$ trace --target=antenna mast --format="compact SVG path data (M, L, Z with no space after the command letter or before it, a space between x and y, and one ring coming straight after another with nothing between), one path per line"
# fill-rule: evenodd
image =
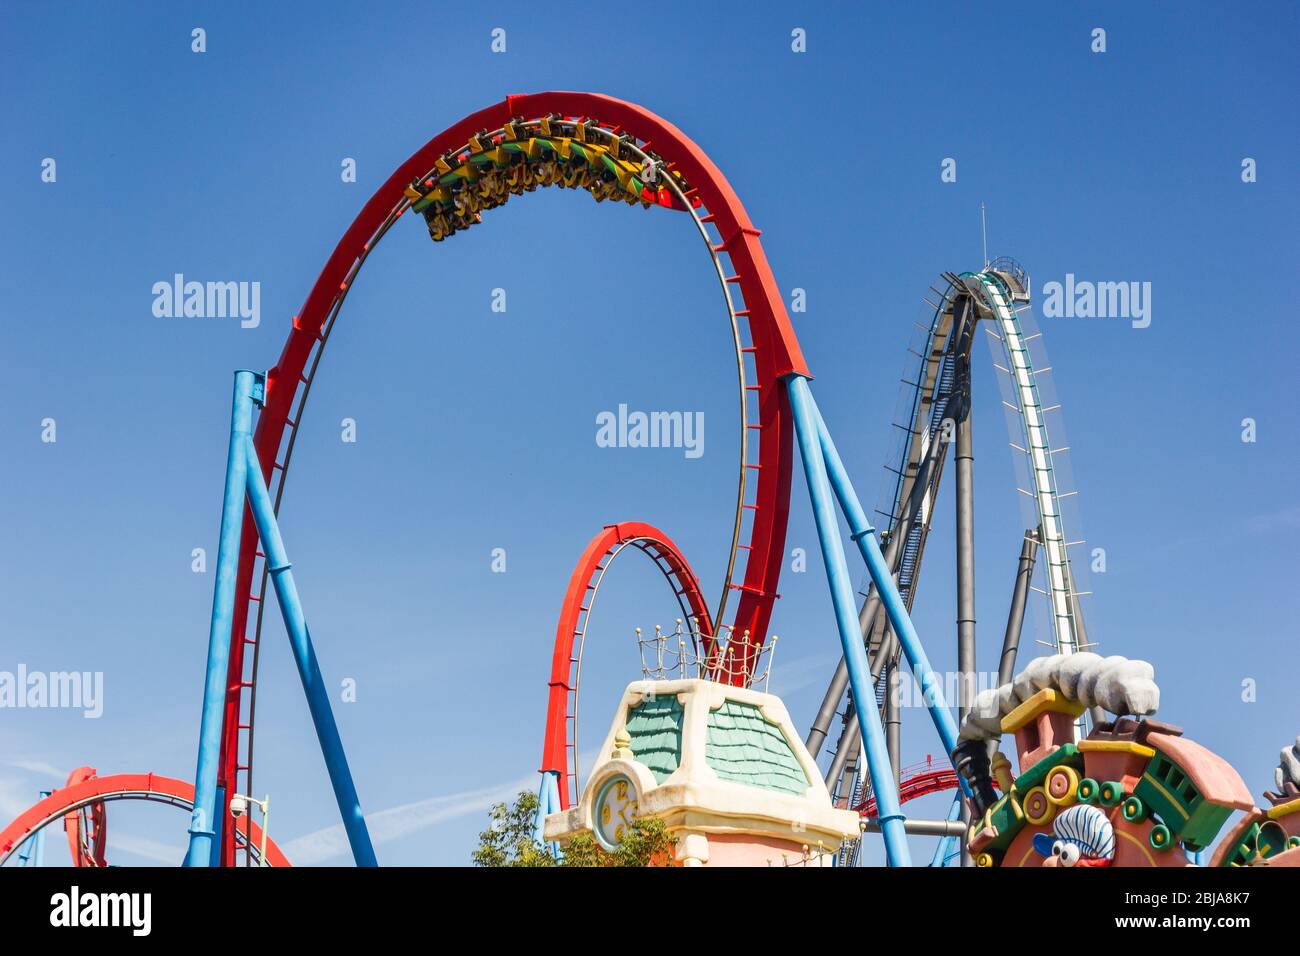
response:
M989 264L987 252L987 231L986 220L985 205L982 201L980 205L983 254L984 267L987 268Z

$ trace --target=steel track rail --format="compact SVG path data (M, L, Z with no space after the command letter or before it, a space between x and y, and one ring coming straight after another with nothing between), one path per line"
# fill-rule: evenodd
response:
M91 777L76 784L58 789L18 816L0 835L0 867L34 834L65 816L96 804L123 800L155 802L178 808L188 812L193 809L193 785L188 782L155 774L119 774L102 777ZM289 866L288 860L268 836L267 859L271 866ZM260 863L261 829L254 824L250 831L254 842L244 849ZM244 840L243 834L235 834L237 842ZM183 851L178 851L178 857L183 856Z
M985 271L971 277L984 290L985 302L996 323L1011 377L1026 445L1025 451L1046 562L1045 567L1051 607L1053 632L1057 653L1070 654L1079 650L1075 599L1058 489L1052 462L1053 455L1044 408L1040 399L1036 375L1010 290L997 272Z
M624 523L610 526L597 535L580 560L571 578L557 631L551 686L553 699L548 709L548 720L543 757L543 770L553 770L558 760L553 743L563 731L565 754L559 787L564 809L576 802L580 789L579 736L581 678L587 634L603 578L615 559L629 546L647 555L661 572L672 589L684 620L698 622L691 630L693 646L697 629L706 646L706 654L713 645L713 627L697 581L686 560L667 536L651 526L640 523ZM564 726L557 728L554 722L559 715L554 698L557 692L556 675L564 659L569 660L569 679L564 696ZM597 555L594 548L603 544L605 549Z
M605 135L624 133L629 123L654 136L637 136L630 146L644 157L654 138L676 156L662 155L663 170L685 170L689 190L682 190L673 174L664 179L694 219L721 280L735 341L741 397L742 437L736 513L719 612L725 612L730 590L742 591L736 620L749 641L762 644L779 574L788 502L792 444L787 402L780 389L760 390L786 373L807 371L754 229L728 184L703 153L671 125L636 106L596 94L550 93L510 98L464 119L433 140L395 172L362 211L335 250L294 323L294 329L275 368L268 374L268 398L255 438L265 477L274 484L277 513L283 492L284 478L306 401L325 343L347 292L372 248L410 204L396 194L450 148L462 148L470 136L488 127L502 132L505 122L529 113L585 120L590 112L612 118ZM235 617L222 742L221 782L229 790L244 772L251 779L256 673L245 674L244 647L253 646L252 665L258 663L267 572L263 566L257 596L249 592L255 564L260 558L247 520L241 543ZM745 509L755 512L743 586L733 582ZM753 428L770 439L760 446L760 463L749 463L748 431ZM745 501L747 471L759 470L758 497L753 505ZM746 393L757 392L760 425L750 425ZM747 385L744 354L753 354L760 384ZM738 320L743 314L748 320L753 345L742 345ZM744 296L745 310L736 310L729 284L738 284ZM246 634L250 603L259 604L252 639ZM243 765L239 760L241 731L247 733L248 757ZM229 840L221 852L223 865L233 863L233 846ZM242 723L243 690L250 690L248 722ZM283 460L278 453L287 429L290 440ZM719 254L727 254L733 274L727 276ZM696 200L703 200L706 216L695 213ZM714 244L705 223L719 234ZM395 197L384 212L384 195Z

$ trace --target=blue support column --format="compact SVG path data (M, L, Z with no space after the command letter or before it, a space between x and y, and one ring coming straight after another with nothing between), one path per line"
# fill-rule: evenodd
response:
M540 845L544 844L544 818L552 811L550 802L551 798L548 778L554 772L550 771L542 771L537 796L538 803L533 830L533 841Z
M534 825L533 837L536 843L545 847L548 852L558 860L563 859L563 854L557 841L544 841L544 820L547 815L558 812L562 809L559 794L558 782L559 776L556 771L542 771L538 794L538 809Z
M358 866L377 866L377 862L315 653L290 565L280 534L272 503L260 468L252 439L249 435L244 442L246 461L246 482L249 502L279 603L295 661L352 852Z
M211 852L208 865L212 867L220 867L221 843L223 837L226 814L223 809L229 805L225 787L217 786L215 806L219 808L213 819L213 836L211 844Z
M550 812L559 812L562 808L558 786L559 774L550 770L547 774L547 789L550 808Z
M17 865L21 867L44 867L45 827L38 830L25 841L19 852ZM52 791L48 790L40 790L38 799L43 799L51 795Z
M930 864L931 867L944 867L949 856L955 853L958 838L954 836L945 836L940 839ZM955 821L961 818L962 798L959 793L954 799L946 819L950 821Z
M826 471L826 464L819 436L819 417L805 378L796 374L786 380L799 444L848 674L863 737L863 744L890 866L910 866L911 862L897 789L887 751L883 727L875 702L875 697L854 603L854 590L849 574Z
M244 442L250 440L254 391L260 387L260 376L248 370L239 370L235 375L232 417L216 574L201 718L195 785L195 800L189 831L190 839L185 861L185 866L208 866L213 856L216 814L225 810L217 807L217 777L235 596L235 587L247 472Z
M882 553L873 528L868 521L827 428L816 406L811 404L816 420L819 442L833 488L847 519L852 535L865 562L905 656L922 692L923 697L950 760L958 741L958 728L945 699L941 682L934 674L899 591ZM969 794L968 784L959 777L963 792Z
M559 778L558 773L552 771L547 773L548 798L551 812L560 812L562 808L558 784ZM552 841L549 846L553 855L559 860L563 860L564 854L558 841Z

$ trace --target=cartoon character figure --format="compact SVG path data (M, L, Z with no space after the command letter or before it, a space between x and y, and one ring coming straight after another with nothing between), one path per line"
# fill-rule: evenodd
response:
M1097 807L1089 805L1076 805L1063 810L1053 820L1053 834L1035 834L1033 841L1034 849L1047 858L1043 866L1084 867L1109 866L1112 862L1116 851L1113 826L1103 811Z

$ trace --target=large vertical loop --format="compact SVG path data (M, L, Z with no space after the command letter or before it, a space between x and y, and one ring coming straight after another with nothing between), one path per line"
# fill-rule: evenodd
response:
M665 167L690 185L683 199L708 211L701 218L717 236L710 251L727 256L732 272L721 279L741 293L744 309L731 308L733 318L746 319L756 381L743 387L756 395L758 460L740 465L756 475L754 500L740 502L737 510L749 515L749 544L733 543L730 570L738 548L746 553L743 579L725 585L739 594L730 628L734 640L760 647L765 638L777 593L784 548L794 447L789 405L781 380L791 374L809 375L757 231L727 180L702 150L676 127L642 107L596 93L550 92L511 97L470 115L440 133L403 163L366 203L332 253L296 317L277 363L268 373L266 403L253 438L263 474L278 499L303 400L329 329L356 275L379 238L406 211L410 184L433 169L439 159L484 130L502 129L510 121L552 116L591 119L645 151L652 148ZM225 792L239 792L240 774L251 772L251 755L240 764L241 740L251 748L252 716L248 709L255 681L246 668L245 650L257 647L257 635L249 636L250 606L263 595L252 593L259 558L255 533L245 509L240 549L218 779ZM234 828L225 826L221 864L234 864Z

